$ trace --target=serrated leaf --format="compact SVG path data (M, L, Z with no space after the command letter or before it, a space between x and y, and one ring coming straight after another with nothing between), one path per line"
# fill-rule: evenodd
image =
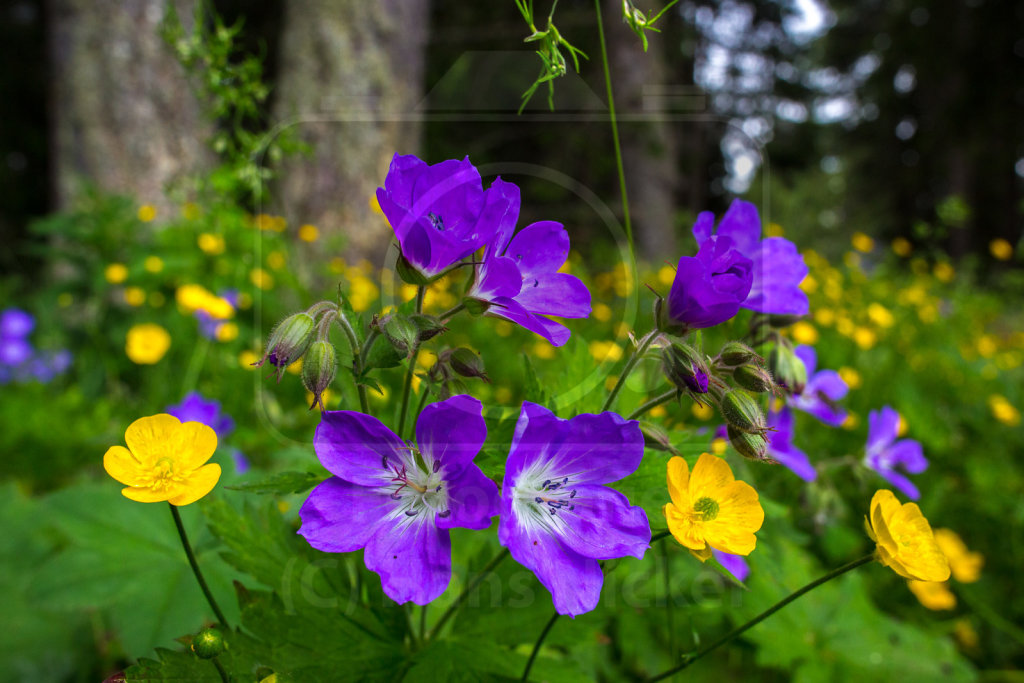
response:
M225 487L227 489L262 494L296 494L305 492L325 480L329 476L323 473L287 471L275 474L270 476Z

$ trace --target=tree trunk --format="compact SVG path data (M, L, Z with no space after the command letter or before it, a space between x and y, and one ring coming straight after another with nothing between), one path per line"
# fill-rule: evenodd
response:
M299 138L311 148L311 156L291 158L280 167L274 197L279 207L291 224L314 224L326 235L345 234L347 257L379 256L392 233L381 217L372 215L369 203L377 186L382 185L392 154L417 152L420 127L411 115L422 96L428 16L428 0L286 0L274 109L277 120L285 126L296 126Z
M156 206L159 214L172 208L164 190L173 180L209 165L212 159L203 142L209 137L210 124L204 120L183 68L158 33L168 0L49 0L48 7L51 28L49 50L53 70L51 100L52 205L56 208L66 208L86 182L108 192L135 194L141 202ZM191 27L192 0L172 0L184 25Z

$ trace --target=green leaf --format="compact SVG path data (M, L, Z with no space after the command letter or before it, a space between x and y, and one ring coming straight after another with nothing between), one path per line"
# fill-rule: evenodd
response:
M327 476L322 473L286 471L275 474L262 478L230 486L225 486L226 489L262 494L296 494L305 492L325 480Z

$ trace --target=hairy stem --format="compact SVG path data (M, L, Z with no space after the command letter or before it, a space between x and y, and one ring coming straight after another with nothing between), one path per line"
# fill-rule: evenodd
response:
M631 413L627 418L631 420L636 419L657 406L672 400L678 393L677 389L672 389L644 403Z
M440 632L443 627L454 614L465 600L476 588L481 582L487 576L510 554L507 548L498 553L481 571L468 582L463 590L443 614L427 636L427 640L433 640Z
M180 538L188 560L194 575L207 601L217 618L220 624L225 628L229 628L228 622L213 596L200 570L188 538L177 507L169 503L170 509Z
M653 330L646 335L638 342L637 348L629 358L614 386L602 405L601 412L606 411L611 408L618 394L629 376L645 352L657 336L657 331Z
M415 372L416 358L418 350L418 346L414 344L412 347L404 382L397 434L401 438L406 438L404 434L412 383ZM422 313L424 299L426 287L420 284L417 289L416 301L415 308L417 313Z

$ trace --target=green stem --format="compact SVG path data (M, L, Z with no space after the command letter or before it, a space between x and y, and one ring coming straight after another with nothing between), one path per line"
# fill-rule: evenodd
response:
M421 642L425 642L427 630L426 628L428 604L422 605L420 609L419 637Z
M464 589L443 614L427 636L427 640L433 640L440 632L442 628L458 609L461 604L476 588L482 581L487 576L510 554L507 548L495 556L473 579L469 581Z
M197 581L209 604L221 625L226 628L230 628L227 621L215 600L199 568L179 513L177 507L169 503L170 509L180 538L188 560Z
M742 625L734 629L688 658L681 664L647 680L649 683L662 680L681 671L722 645L727 643L775 613L806 593L823 584L851 570L873 561L875 557L873 553L833 570L793 593L764 612Z
M602 406L601 411L606 411L610 409L626 380L648 348L657 336L657 331L653 330L643 337L638 344L637 348L628 360L615 384Z
M666 604L666 620L667 638L670 644L670 653L673 662L678 656L678 651L676 641L674 637L675 630L670 581L669 554L669 550L667 545L662 545L661 548L663 580Z
M466 309L465 303L460 303L439 316L442 323L446 323L453 317L460 312Z
M211 659L212 662L216 668L223 683L229 683L230 680L227 672L216 656L215 658Z
M353 356L353 372L356 379L356 385L361 409L363 413L369 415L370 413L366 388L359 380L363 371L363 367L362 351L358 342L358 338L348 318L338 309L336 319L348 339Z
M555 612L545 626L538 638L531 653L520 680L527 681L529 673L536 657L543 642L560 615L558 612Z
M620 144L617 123L617 119L614 102L607 49L603 28L601 5L600 0L595 0L597 26L601 50L602 63L607 95L610 121L612 129L613 141L623 207L623 216L630 257L632 273L635 277L635 258L629 206Z
M678 393L677 389L672 389L663 394L651 399L639 407L630 414L627 419L632 420L637 418L657 406L672 400Z
M211 343L210 339L203 337L199 343L195 346L184 378L182 396L186 395L195 390L198 380L199 375L204 364Z
M416 360L418 347L414 344L408 362L408 368L405 377L403 388L402 400L397 433L400 438L405 438L404 434L412 382L415 371ZM424 299L426 287L422 285L417 287L416 304L416 313L422 313Z

